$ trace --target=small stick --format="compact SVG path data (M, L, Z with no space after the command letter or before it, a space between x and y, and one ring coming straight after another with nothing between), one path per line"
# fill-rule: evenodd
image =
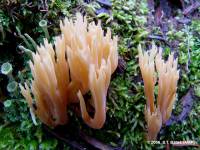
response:
M59 140L60 140L74 148L78 150L83 150L86 148L84 147L75 141L72 141L65 138L61 136L57 133L53 131L48 127L45 125L43 126L46 131L55 137Z
M170 46L170 45L166 39L164 37L156 35L148 35L147 38L152 39L153 39L157 40L162 41L169 46Z
M91 137L87 135L81 131L80 132L80 137L85 141L94 147L99 149L106 150L113 150L116 149L99 141L94 138Z
M155 39L160 40L165 42L166 40L166 39L160 36L154 35L149 35L148 38L153 39Z
M200 2L196 2L194 3L185 9L183 12L184 15L188 15L194 11L196 9L200 7Z

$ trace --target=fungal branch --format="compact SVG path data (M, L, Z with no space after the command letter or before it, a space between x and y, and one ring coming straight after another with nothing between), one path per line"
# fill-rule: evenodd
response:
M45 40L43 45L37 48L36 54L33 53L33 62L30 62L30 66L33 76L33 80L31 84L31 90L26 83L24 88L21 84L20 87L23 95L27 100L29 106L38 116L44 123L51 126L55 126L59 124L63 124L67 122L67 106L71 103L80 103L80 106L83 119L90 127L98 129L102 127L105 122L106 116L106 97L111 75L117 67L118 63L117 40L115 35L112 39L110 29L107 30L105 35L100 23L96 24L94 22L88 23L86 17L84 17L80 14L76 14L76 21L66 19L60 22L60 26L62 34L56 38L55 44L55 50L53 49L53 45L49 43ZM95 110L94 118L91 118L88 114L83 95L90 91L92 94L92 101L91 103ZM30 94L33 93L37 110L33 106L34 101Z
M149 53L149 55L146 51L143 56L142 50L140 45L139 50L139 65L142 73L142 77L144 81L144 85L145 95L147 98L147 107L150 109L151 113L154 112L155 108L154 103L154 89L156 80L155 73L154 59L157 52L157 48L156 50L155 45L153 45L152 49Z
M95 128L101 128L105 122L106 114L106 97L111 75L115 70L117 68L118 62L117 42L117 38L115 35L112 40L110 28L108 29L104 37L104 32L101 27L101 23L99 21L97 25L93 22L88 24L86 17L83 17L78 13L75 22L66 18L60 25L61 30L65 38L65 42L67 49L67 57L70 69L71 81L71 88L68 90L72 91L70 97L74 102L80 99L80 106L82 114L83 119L90 127ZM95 112L94 118L89 117L82 94L84 95L91 90L92 96L92 104L94 104ZM76 96L78 91L78 97Z
M67 49L67 56L70 68L71 78L72 78L72 82L77 84L77 86L80 86L80 89L83 94L87 93L89 90L89 70L91 64L94 64L95 68L95 70L97 70L101 67L103 58L106 62L109 60L111 64L111 72L113 73L117 67L118 63L117 41L117 37L115 35L113 39L112 40L110 28L109 30L108 28L106 34L104 37L104 32L101 27L101 23L99 21L97 25L94 22L88 23L86 17L81 16L81 14L77 14L76 18L77 18L73 23L73 21L66 18L63 22L60 22L60 27L63 34L65 38L65 42Z
M29 63L33 77L32 83L31 84L31 89L26 82L24 87L20 85L22 95L25 97L31 110L36 113L42 122L50 126L55 126L59 124L65 124L68 118L67 115L66 110L68 102L67 99L67 88L69 84L69 70L67 62L65 58L65 51L64 38L65 37L61 36L56 38L55 45L55 52L52 44L48 43L45 39L44 44L37 48L37 52L32 54L33 58L33 61ZM35 100L32 98L31 93L33 93Z
M147 124L148 136L148 140L155 140L159 132L162 125L163 123L164 125L171 115L172 110L175 99L177 86L177 82L179 78L179 72L177 69L177 59L174 60L174 58L173 54L170 54L168 60L165 62L162 58L162 50L161 48L157 48L153 42L152 47L152 49L146 52L143 52L141 47L140 45L138 49L139 51L139 64L142 75L142 76L144 83L144 89L145 95L147 99L147 104L145 108L145 117ZM158 89L157 106L155 106L154 101L155 101L154 90L157 78L156 73L157 70L158 78Z
M106 98L108 87L110 82L111 72L111 65L109 61L107 65L103 59L103 62L99 70L95 70L95 66L94 65L90 65L89 80L89 87L91 91L92 96L95 110L95 113L93 118L90 117L87 111L83 96L82 95L80 91L78 93L78 97L80 100L80 105L83 119L90 127L98 129L98 128L102 128L103 125L106 119Z
M158 95L157 104L160 108L160 112L161 110L163 124L165 124L168 119L170 118L173 106L175 100L177 87L177 83L179 78L179 70L177 70L177 65L178 59L175 59L174 61L173 54L170 54L167 62L164 62L163 58L162 60L162 54L161 50L160 50L156 57L155 62L156 60L156 66L158 73L159 78L158 85Z

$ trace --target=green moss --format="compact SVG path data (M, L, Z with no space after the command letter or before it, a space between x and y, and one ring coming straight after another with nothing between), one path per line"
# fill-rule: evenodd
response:
M38 43L42 43L44 36L42 30L38 25L39 21L43 19L48 21L48 28L50 35L50 39L54 39L54 36L60 33L59 24L59 20L64 18L65 16L73 18L76 11L82 11L88 15L90 20L94 20L101 19L103 28L110 27L113 35L119 35L119 53L121 58L125 61L125 65L121 72L114 73L108 92L107 101L107 119L104 127L100 130L93 130L86 126L81 118L76 116L70 110L69 115L71 119L70 121L74 126L69 130L74 133L80 129L89 135L103 142L116 147L123 147L126 149L163 149L166 145L153 145L146 142L146 123L144 117L144 107L146 103L143 88L143 84L138 66L137 47L138 43L148 43L150 39L146 39L148 32L146 25L148 9L146 0L139 1L135 0L112 0L112 15L98 16L94 15L95 8L101 7L95 3L83 4L83 1L75 0L57 0L53 1L48 1L49 7L48 14L37 9L42 5L37 1L33 1L33 7L28 7L24 1L19 1L19 3L9 7L14 7L13 11L15 11L14 15L10 16L8 10L0 5L0 21L6 34L3 44L6 43L14 45L13 49L9 55L4 58L0 55L0 62L12 62L14 70L14 75L17 82L24 82L24 79L31 80L31 74L27 63L31 58L25 58L26 56L22 50L16 50L15 45L22 45L26 46L26 44L20 37L16 37L16 41L11 41L8 37L10 31L17 34L16 25L23 36L26 33L32 37ZM58 149L60 143L66 149L70 149L67 144L64 144L55 138L48 135L42 130L41 123L37 126L33 125L27 104L20 94L15 99L11 99L11 96L5 94L6 100L4 110L1 115L0 136L0 149ZM179 57L180 78L177 91L178 95L173 113L177 115L181 112L181 105L180 98L185 95L190 87L194 86L196 91L196 95L199 96L200 70L200 48L199 29L199 21L194 19L189 27L184 27L177 32L175 28L171 26L166 38L170 42L176 39L179 43L178 51ZM193 140L200 143L200 122L199 118L200 102L195 100L192 111L187 119L181 124L175 124L167 128L162 128L167 132L161 136L159 140ZM24 66L13 59L13 51L17 51L21 53L20 57L23 61ZM161 46L165 48L164 56L166 57L170 52L169 47ZM158 27L152 27L155 34L162 33ZM8 82L7 79L0 76L0 82L4 84ZM160 45L164 43L156 42ZM188 47L190 53L188 54Z

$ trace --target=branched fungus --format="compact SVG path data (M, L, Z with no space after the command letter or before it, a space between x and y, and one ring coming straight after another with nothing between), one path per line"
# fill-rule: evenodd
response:
M33 56L33 62L30 62L30 66L33 77L33 80L31 84L31 90L26 82L25 84L25 88L20 84L21 91L23 95L26 99L28 103L31 110L37 114L41 121L50 126L55 126L59 124L65 124L67 121L67 115L66 110L67 102L67 92L68 94L67 88L69 84L69 70L67 62L65 58L65 50L64 37L62 36L56 38L55 45L55 52L53 46L47 42L47 40L44 41L44 44L37 48L37 52ZM31 93L33 93L35 100L32 98Z
M177 86L177 82L179 78L179 72L177 69L177 63L178 59L173 60L173 54L170 54L168 59L167 62L164 62L163 58L162 60L162 53L161 48L155 59L156 63L156 67L158 74L159 78L158 83L158 93L157 104L160 108L160 109L162 116L162 121L164 125L169 118L170 118L173 106L174 101L175 101Z
M103 125L105 121L106 117L106 100L107 90L110 82L111 72L111 67L110 63L108 64L107 65L105 61L103 61L101 66L99 70L95 70L95 66L93 65L94 64L90 65L89 79L89 87L91 91L92 96L95 110L95 113L93 118L90 117L87 111L83 96L82 95L80 91L79 90L78 96L80 100L80 105L83 119L90 127L95 128L101 128Z
M141 46L139 46L139 64L144 82L144 89L145 95L147 99L147 104L145 110L145 116L147 123L148 136L148 140L155 140L160 129L162 125L163 123L164 125L171 115L172 108L175 100L176 91L177 87L177 83L179 76L179 72L177 69L177 59L173 60L173 54L171 54L166 62L162 59L162 49L160 48L158 49L153 43L152 48L152 49L147 52L142 52ZM156 71L158 72L158 89L157 106L155 106L154 101L155 101L154 94L154 90L156 82ZM155 68L156 65L156 69Z
M101 128L105 121L106 97L106 95L111 75L115 70L118 64L117 39L117 37L111 38L111 32L109 28L106 33L104 37L104 32L99 21L97 25L93 22L88 24L87 19L80 14L77 14L77 18L75 22L71 20L65 19L60 25L61 30L64 35L65 39L65 43L67 47L67 53L68 61L70 68L70 73L72 81L71 86L72 87L70 99L77 100L76 93L77 95L77 89L80 89L78 96L80 100L80 105L84 121L91 127L96 128ZM89 91L91 91L92 95L93 102L95 109L95 113L94 118L90 118L85 107L85 104L82 95Z
M106 97L111 75L116 69L118 64L117 37L112 38L110 29L109 28L104 36L104 30L102 30L100 22L97 25L93 22L88 24L87 19L80 14L77 14L75 22L67 19L60 23L60 27L62 32L62 35L58 37L55 42L55 52L52 45L45 40L44 45L37 48L36 54L33 54L33 62L30 63L31 71L33 75L31 90L26 83L25 88L20 85L21 90L23 95L27 100L32 112L33 110L45 124L52 126L66 123L67 119L67 113L66 108L67 104L80 102L80 106L83 119L91 128L101 128L105 122L106 116ZM83 96L85 94L91 90L92 98L91 104L95 109L95 113L93 118L89 116ZM31 93L33 93L35 100L32 100ZM37 108L35 109L33 104L35 104Z
M108 29L106 34L104 37L104 31L102 30L100 22L99 21L97 25L93 22L88 24L86 17L84 17L80 14L78 14L77 13L75 22L66 18L63 22L60 23L60 27L63 34L64 34L66 47L67 47L67 52L68 62L70 67L70 71L73 84L76 84L80 89L83 94L87 93L89 90L89 72L90 64L94 64L95 70L97 70L101 68L103 58L108 64L107 60L108 61L109 60L111 64L111 72L113 73L115 70L118 64L117 40L117 37L111 38L111 33L110 29ZM76 91L75 94L76 96Z

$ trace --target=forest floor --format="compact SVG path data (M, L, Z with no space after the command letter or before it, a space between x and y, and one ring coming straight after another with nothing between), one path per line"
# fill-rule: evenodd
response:
M53 129L48 127L37 120L38 124L37 127L33 124L27 104L20 92L19 88L14 92L7 92L8 77L0 73L0 150L20 150L25 149L29 150L72 149L106 149L110 150L131 149L174 149L178 148L191 149L199 149L198 144L200 144L200 51L200 2L197 0L183 0L169 1L161 0L157 1L151 0L114 0L110 1L104 0L57 0L47 1L43 0L39 1L35 0L31 1L27 0L4 0L0 2L0 65L6 62L11 63L13 68L13 76L16 82L23 83L27 80L31 81L32 77L28 63L30 56L18 46L29 47L23 37L26 33L34 39L38 45L43 42L45 35L39 25L40 20L44 19L48 21L48 30L52 41L56 35L60 34L59 21L66 17L73 18L78 11L87 16L89 21L94 21L101 20L103 29L110 28L113 35L118 35L119 39L118 45L119 57L119 61L118 68L112 76L107 96L107 115L106 122L103 128L99 130L94 130L85 125L79 114L71 113L79 109L79 105L74 105L69 108L69 123L64 126L60 126ZM138 63L138 45L141 44L144 49L149 49L152 42L163 48L163 55L166 59L170 52L174 52L176 57L178 57L178 67L180 74L177 90L177 95L172 114L166 125L161 128L156 143L147 142L146 137L146 124L144 116L144 109L146 102L144 94L144 87ZM197 143L193 145L185 144L166 144L171 141L192 141Z

